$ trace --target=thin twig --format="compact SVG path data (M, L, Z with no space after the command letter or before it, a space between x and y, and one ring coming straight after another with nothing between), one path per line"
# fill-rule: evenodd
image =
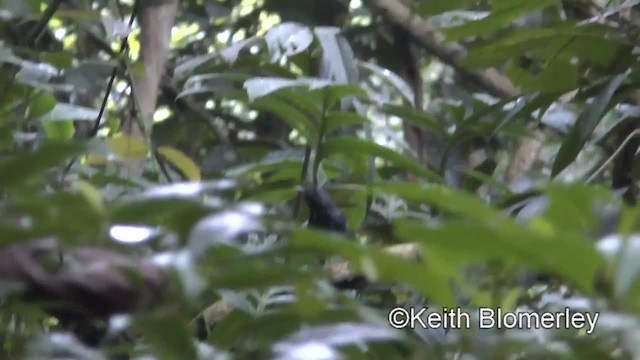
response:
M88 135L89 140L90 139L96 136L99 130L102 118L104 114L108 101L108 99L114 84L117 75L118 67L116 64L113 69L111 74L109 80L105 94L102 100L101 106L93 127ZM119 51L117 56L122 56L128 48L128 38L126 35L121 42ZM77 159L75 156L67 165L63 171L61 179L63 183L71 168ZM128 24L129 28L131 28L136 16L135 11L132 14Z
M47 7L35 26L31 32L29 36L28 45L35 47L44 32L45 28L60 6L63 0L52 0L51 4Z
M609 156L605 162L587 179L587 183L592 182L597 176L601 174L608 165L617 157L631 139L637 135L640 135L640 129L636 129L627 136L624 140L617 148L611 156Z

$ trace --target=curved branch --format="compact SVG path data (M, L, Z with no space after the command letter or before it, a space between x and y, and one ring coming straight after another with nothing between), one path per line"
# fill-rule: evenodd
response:
M510 79L493 68L481 70L474 70L463 68L459 62L466 56L467 52L465 47L456 42L445 43L445 37L439 33L423 18L414 14L410 8L397 0L368 0L367 2L373 10L382 14L390 21L402 27L410 34L414 41L440 60L456 69L459 73L480 86L492 95L503 98L520 96L520 92L515 86Z
M465 78L473 82L492 95L502 98L514 98L521 94L518 88L512 83L510 79L494 68L489 68L481 70L464 68L461 64L461 60L466 56L467 52L466 48L457 42L446 42L445 38L423 18L414 14L411 8L399 0L367 0L366 3L376 12L380 13L393 23L405 29L415 42L441 61L452 67ZM511 185L527 171L532 167L546 135L543 129L536 125L531 137L521 139L517 150L508 167L506 182Z

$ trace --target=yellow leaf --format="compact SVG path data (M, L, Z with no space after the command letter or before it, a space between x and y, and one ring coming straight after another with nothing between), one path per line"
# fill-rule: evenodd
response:
M201 175L199 167L187 156L182 152L176 149L169 147L160 147L157 152L161 154L165 157L186 176L189 180L193 181L197 181L201 180Z
M132 160L137 160L145 157L148 153L148 149L145 143L133 137L126 135L121 134L105 140L109 147L112 152L122 157Z

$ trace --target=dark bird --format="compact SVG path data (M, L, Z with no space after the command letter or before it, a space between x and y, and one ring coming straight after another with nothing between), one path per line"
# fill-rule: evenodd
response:
M335 231L343 233L347 233L346 219L342 211L333 201L329 195L325 190L315 187L308 187L303 190L304 198L309 208L309 220L308 225L315 228Z

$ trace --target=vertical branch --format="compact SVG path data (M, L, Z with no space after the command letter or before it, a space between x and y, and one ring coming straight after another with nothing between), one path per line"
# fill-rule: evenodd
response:
M164 74L171 35L171 31L175 22L177 10L178 0L138 0L137 10L141 28L141 46L140 59L144 67L144 73L140 75L132 75L133 85L136 96L134 98L138 103L139 113L134 117L125 120L123 124L123 131L134 138L149 144L153 115L155 111L160 82ZM142 163L130 163L123 175L136 176L142 175Z

